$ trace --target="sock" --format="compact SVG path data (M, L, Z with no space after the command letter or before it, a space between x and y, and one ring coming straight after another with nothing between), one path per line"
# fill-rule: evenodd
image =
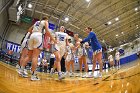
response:
M58 75L61 75L62 74L61 71L58 71Z
M24 70L26 68L22 66L21 65L21 70Z
M34 74L35 76L35 71L31 71L33 76Z
M55 69L51 68L51 72L54 72L54 70Z

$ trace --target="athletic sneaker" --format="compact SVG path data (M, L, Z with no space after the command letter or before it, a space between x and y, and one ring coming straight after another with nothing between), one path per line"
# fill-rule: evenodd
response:
M16 66L16 69L19 69L20 67L18 63Z
M98 76L100 78L102 78L102 73L99 73Z
M115 69L114 65L112 68Z
M120 69L118 65L117 68L118 69Z
M37 77L37 73L36 75L31 75L31 80L34 81L40 80L41 79Z
M65 79L65 77L60 71L58 74L58 79L60 80Z
M17 74L21 73L19 72L21 68L20 67L18 63L16 66L16 71L19 73Z
M77 77L82 77L82 73L80 73L75 76Z
M75 75L73 72L69 74L70 77L74 77Z
M22 77L27 78L28 77L27 72L20 68L18 69L17 70L18 74Z
M24 73L27 75L28 75L27 70L28 69L24 69Z
M92 72L88 74L89 79L90 78L94 77L94 76L93 72Z
M15 71L17 71L19 75L23 72L22 71L21 68L19 68Z
M71 76L70 75L70 73L68 71L63 74L67 77Z
M82 77L82 78L86 78L89 77L88 73L85 73Z
M98 73L96 77L95 75L95 78L102 78L102 74L100 73Z
M16 70L18 73L18 74L22 74L20 73L24 72L24 74L28 75L27 70L25 68L22 72L22 69L20 68Z
M119 68L120 70L120 66L119 64Z
M54 69L52 68L51 67L50 75L52 76L54 73Z
M20 76L24 78L27 78L28 76L28 75L24 73L24 71L20 73Z

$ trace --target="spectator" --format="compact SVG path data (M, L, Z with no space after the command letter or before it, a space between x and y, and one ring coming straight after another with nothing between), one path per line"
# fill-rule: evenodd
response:
M116 50L115 57L116 63L118 70L120 67L120 54L118 50Z
M140 51L138 52L137 53L138 58L140 58Z
M109 53L108 62L109 60L110 70L113 66L114 69L114 60L112 55L110 54Z
M53 69L53 65L55 60L55 55L52 53L51 52L50 59L50 65L49 70L50 72L52 67Z
M42 60L44 71L46 74L47 72L48 65L47 60L45 56Z
M65 55L63 55L61 61L61 71L64 72L66 71L65 64Z

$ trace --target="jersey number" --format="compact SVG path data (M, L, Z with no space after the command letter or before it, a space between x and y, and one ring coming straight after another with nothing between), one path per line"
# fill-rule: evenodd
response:
M64 37L59 37L59 41L64 41Z

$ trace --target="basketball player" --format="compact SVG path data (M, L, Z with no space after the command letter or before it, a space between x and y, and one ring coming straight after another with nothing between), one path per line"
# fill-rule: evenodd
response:
M87 58L86 60L87 56L87 52L85 48L85 46L84 44L81 48L80 43L82 40L83 39L80 39L78 34L74 34L75 44L76 47L75 48L76 56L78 56L79 62L80 71L80 75L77 76L84 77L88 77L88 71ZM82 66L84 63L85 71L85 75L82 75Z
M114 68L114 60L112 55L110 53L108 59L110 65L110 69Z
M52 36L51 35L48 28L48 19L47 17L43 17L41 21L34 22L36 23L31 27L29 29L30 33L31 31L32 33L29 40L28 47L29 51L28 52L28 56L24 59L21 69L22 69L21 72L22 72L21 76L23 77L27 77L23 71L23 70L25 67L25 66L30 59L32 62L32 66L31 71L32 75L31 76L31 80L40 80L37 75L36 70L38 59L40 53L43 48L43 38L42 38L44 33L43 32L44 30L43 29L45 26L45 32L46 30L45 35L48 36L46 35L50 36L51 39L55 42L56 42Z
M100 73L98 73L97 77L102 77L102 69L103 65L102 60L102 47L97 38L95 33L93 32L91 27L87 27L86 29L85 27L85 32L89 34L88 35L86 39L85 37L82 42L81 40L81 44L85 42L89 42L89 40L93 51L93 62L92 75L94 75L95 67L96 67L96 63L98 60L100 67Z
M24 59L27 55L28 53L28 47L27 49L28 44L28 40L30 36L30 32L27 32L26 34L21 41L21 45L20 54L20 58L18 64L16 66L18 72L20 75L20 71L22 63ZM27 74L28 74L26 69L24 69L24 73Z
M69 44L68 45L66 49L67 52L66 55L67 53L65 61L66 67L66 75L70 76L74 76L74 46L71 41L71 39L68 39ZM72 72L70 74L70 65L72 68Z
M55 63L54 65L55 60L55 56L53 52L54 52L55 49L54 48L55 45L53 41L51 39L50 42L51 46L50 53L51 51L50 60L50 65L49 70L51 73L51 69L56 68L55 66L54 68ZM52 34L53 37L56 41L55 35L56 34Z
M47 74L48 64L46 57L44 55L44 58L42 60L44 70L45 74L46 72Z
M118 50L116 50L115 57L118 70L119 68L120 70L120 54Z
M58 78L59 80L64 79L64 77L61 72L61 67L60 62L62 58L63 54L64 55L66 51L66 45L68 45L68 36L65 32L64 34L65 29L63 25L62 27L61 25L60 30L59 32L55 32L55 36L57 43L54 44L54 51L53 52L55 56L55 60L54 64L55 64L53 68L52 68L50 73L51 75L54 71L56 66L58 73Z

